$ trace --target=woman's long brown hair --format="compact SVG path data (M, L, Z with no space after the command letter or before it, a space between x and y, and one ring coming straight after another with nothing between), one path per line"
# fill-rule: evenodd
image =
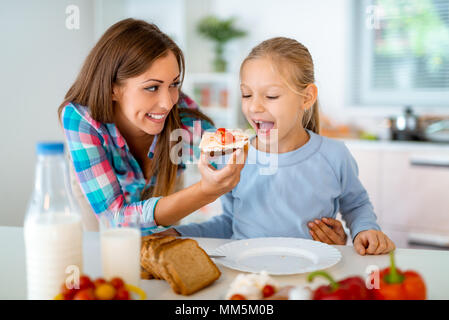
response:
M94 120L104 123L112 123L114 118L114 109L115 103L112 99L112 89L114 84L120 84L126 79L140 75L148 69L155 60L168 54L170 50L176 57L181 72L181 84L184 78L185 62L183 53L173 40L165 34L155 25L139 20L129 18L118 22L109 28L99 40L87 57L77 78L65 96L64 101L58 108L59 120L65 106L70 102L89 107L90 114ZM167 117L163 130L159 135L152 164L151 172L156 175L156 183L154 187L148 188L141 193L141 200L147 199L152 196L164 196L173 192L176 183L177 171L178 166L170 160L170 150L178 141L170 141L170 132L182 127L181 118L185 116L209 122L213 124L212 120L199 111L184 108L180 109L175 105Z

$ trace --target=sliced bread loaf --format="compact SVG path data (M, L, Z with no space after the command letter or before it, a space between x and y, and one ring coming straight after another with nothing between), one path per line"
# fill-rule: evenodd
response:
M151 241L151 238L144 240L142 239L140 256L141 274L141 278L144 279L153 279L154 277L152 270L152 269L147 262L147 257L146 259L149 242Z
M174 291L184 295L189 295L194 293L209 285L220 277L221 273L217 267L207 254L198 244L194 239L179 239L176 241L172 241L165 244L158 253L158 262L163 270L162 272Z
M151 271L152 274L155 279L163 279L159 269L159 264L157 258L156 252L157 252L160 246L166 243L171 242L177 239L175 236L165 236L161 237L157 237L150 240L148 244L147 250L144 257L145 262L147 271Z

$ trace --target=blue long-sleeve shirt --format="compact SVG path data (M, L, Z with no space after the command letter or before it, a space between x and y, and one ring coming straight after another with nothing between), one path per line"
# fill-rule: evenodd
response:
M353 240L360 231L372 229L380 230L368 195L358 178L358 168L356 162L343 142L324 137L308 131L310 138L306 144L294 151L278 154L264 153L250 146L245 166L242 171L239 184L230 192L221 197L223 213L203 223L178 226L174 228L183 236L242 239L261 237L285 237L312 238L309 233L308 222L325 217L335 218L339 211L350 230Z

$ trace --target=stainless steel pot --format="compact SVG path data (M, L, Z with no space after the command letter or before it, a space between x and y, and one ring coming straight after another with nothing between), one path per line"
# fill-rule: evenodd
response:
M426 140L434 142L442 142L449 143L449 120L442 120L431 124L427 126L425 130L425 134Z
M422 132L419 125L419 119L413 112L411 106L407 106L405 110L404 114L397 117L391 117L390 120L391 136L392 140L409 140L420 141L424 139Z

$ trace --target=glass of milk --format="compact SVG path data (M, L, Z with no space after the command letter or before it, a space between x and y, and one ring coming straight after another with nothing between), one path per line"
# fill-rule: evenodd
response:
M126 213L122 210L107 211L100 215L99 221L103 276L106 280L110 280L115 277L120 277L127 283L132 285L139 286L140 280L140 252L141 244L140 215L138 212Z

